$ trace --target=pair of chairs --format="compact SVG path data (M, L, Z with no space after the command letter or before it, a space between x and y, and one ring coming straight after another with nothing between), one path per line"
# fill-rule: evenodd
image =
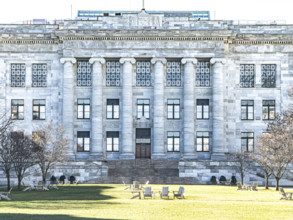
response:
M184 187L180 186L178 191L173 191L173 198L183 198L184 200ZM160 197L162 199L166 197L169 199L169 187L162 187L162 191L159 191ZM154 193L153 191L152 193L151 187L146 187L143 193L144 198L148 197L152 198Z
M9 198L9 194L10 194L13 187L12 186L8 192L0 192L0 200L2 200L2 198L8 200L12 200Z
M237 190L245 190L258 191L257 186L258 186L258 182L254 182L253 185L243 185L239 182L237 182Z
M279 199L281 200L283 199L286 200L292 200L292 197L293 193L292 192L286 193L282 187L280 187L280 194L283 196Z

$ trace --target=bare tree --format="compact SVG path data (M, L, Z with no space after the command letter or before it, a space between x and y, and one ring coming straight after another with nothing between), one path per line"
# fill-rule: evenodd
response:
M23 134L23 132L12 132L11 138L12 142L12 148L14 152L13 155L13 159L12 161L14 170L15 170L17 178L18 178L18 187L20 190L21 182L22 180L28 168L29 168L36 164L35 155L33 148L31 137Z
M233 155L233 158L236 164L235 163L236 170L239 174L240 172L241 180L242 185L244 182L244 178L247 173L251 167L250 168L249 152L245 151L240 151L242 152L238 152Z
M270 176L271 176L270 161L270 150L272 142L270 141L271 139L271 134L267 133L265 133L258 137L257 143L257 147L250 155L250 159L260 165L261 169L264 171L265 175L265 188L268 189L269 187L268 181Z
M32 137L34 148L36 155L37 163L41 170L43 183L44 181L45 183L47 174L49 169L54 167L58 162L65 162L67 159L67 154L68 142L67 138L63 136L64 134L64 129L61 125L56 128L50 123L49 123L34 132Z
M10 173L12 166L13 150L12 152L11 145L10 132L12 125L12 121L7 114L2 114L0 117L0 167L4 172L6 176L7 180L7 186L9 191L10 189Z
M293 141L292 143L293 137L293 110L291 109L275 115L275 120L269 122L267 129L270 135L266 135L266 142L268 146L268 165L272 174L275 178L276 182L276 190L279 190L279 182L282 177L286 173L288 165L293 161Z

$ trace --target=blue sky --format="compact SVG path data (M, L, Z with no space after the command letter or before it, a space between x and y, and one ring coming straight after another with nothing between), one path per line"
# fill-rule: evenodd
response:
M247 0L243 1L231 0L181 0L177 1L173 0L145 0L145 6L146 10L206 10L210 11L212 19L223 20L285 20L287 24L293 24L292 0ZM12 23L30 20L37 18L44 18L48 20L61 19L67 19L71 17L71 4L72 6L73 19L76 15L78 10L140 10L142 6L142 0L47 0L2 0L0 8L0 23Z

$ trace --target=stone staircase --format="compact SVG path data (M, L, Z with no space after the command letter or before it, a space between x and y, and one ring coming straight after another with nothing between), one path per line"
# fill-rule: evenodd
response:
M176 160L169 161L163 160L139 159L135 160L128 160L112 161L108 161L104 164L108 167L108 177L100 177L86 182L89 183L106 183L121 184L123 181L128 184L134 181L138 181L142 183L148 181L152 184L199 184L197 180L193 178L188 177L184 178L179 177L178 161Z

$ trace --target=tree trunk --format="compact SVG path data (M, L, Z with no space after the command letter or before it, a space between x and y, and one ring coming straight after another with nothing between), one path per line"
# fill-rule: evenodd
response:
M279 178L275 178L276 180L276 191L279 191L279 181L280 179Z
M8 171L6 171L7 185L7 190L9 191L11 187L10 184L10 172Z
M268 185L269 177L267 173L265 175L265 189L269 189L269 183Z
M243 186L244 182L244 176L242 172L241 174L241 183Z
M18 189L22 188L21 187L21 179L22 181L21 175L18 175Z
M46 182L46 176L45 172L42 172L42 180L45 185Z

